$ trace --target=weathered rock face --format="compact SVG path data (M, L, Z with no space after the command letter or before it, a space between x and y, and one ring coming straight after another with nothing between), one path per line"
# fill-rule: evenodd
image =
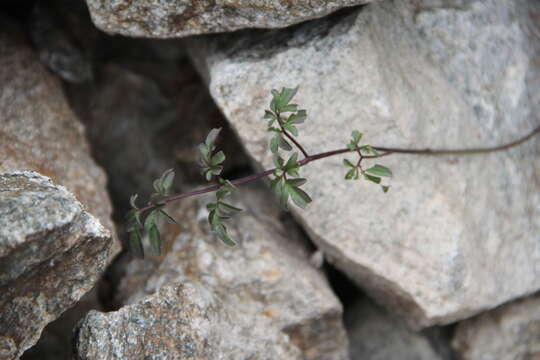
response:
M453 345L459 359L470 360L496 359L505 360L532 360L540 358L540 296L536 295L529 298L502 306L501 307L460 323L456 329Z
M97 166L91 157L89 148L84 135L84 129L66 102L60 83L45 69L18 30L9 20L2 17L0 37L0 121L0 153L4 155L0 160L0 172L25 169L31 169L49 177L56 183L66 186L87 207L89 212L97 217L107 229L114 231L111 219L112 208L106 189L106 176L102 169ZM111 255L116 254L120 248L118 243Z
M354 304L345 314L346 325L350 346L350 354L352 360L441 360L442 358L434 350L426 337L409 329L402 323L398 320L393 318L368 300L365 299Z
M367 3L372 0L334 0L330 1L322 0L299 0L295 1L281 0L260 1L256 0L229 1L193 0L179 0L158 3L154 1L144 0L123 0L114 2L99 0L86 0L96 26L106 32L129 36L163 38L177 37L200 34L232 31L244 28L281 28L304 21L324 16L343 7Z
M83 205L63 187L55 185L49 179L33 171L4 173L0 177L0 359L16 359L39 339L42 329L66 310L72 306L93 286L108 263L112 242L110 233L91 215L85 211Z
M194 61L207 81L212 95L259 166L272 167L265 122L261 118L270 100L269 89L301 85L296 101L309 111L299 139L309 152L314 153L345 147L352 129L363 131L366 143L386 146L448 148L496 145L512 140L538 127L540 106L540 77L537 59L540 47L538 22L540 7L536 1L375 1L349 14L340 14L281 31L267 32L246 32L192 39L189 43ZM469 316L540 288L540 167L537 160L540 152L540 142L535 139L519 148L486 156L426 158L391 156L381 161L395 171L391 191L387 195L367 182L353 183L342 180L346 171L339 157L310 164L301 172L309 179L306 188L315 200L306 211L294 211L295 215L330 260L388 308L403 315L414 326L446 323Z
M309 251L294 227L287 227L276 219L279 213L265 193L244 186L241 191L242 206L246 211L231 221L230 228L240 243L236 248L228 248L211 235L205 222L206 208L196 200L187 200L170 211L182 223L183 230L167 225L163 230L167 250L163 258L145 263L141 261L126 266L126 277L119 290L125 305L119 311L105 314L93 312L82 322L77 341L79 359L114 358L129 358L134 354L155 358L254 359L347 359L347 341L341 321L341 306L331 291L322 273L309 264Z

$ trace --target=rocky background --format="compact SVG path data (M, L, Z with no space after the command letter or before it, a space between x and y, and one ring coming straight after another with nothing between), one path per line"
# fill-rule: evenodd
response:
M383 146L447 148L499 145L523 135L540 125L540 3L536 0L267 0L219 1L81 0L5 0L0 3L0 359L172 359L447 360L540 360L540 213L540 139L535 139L508 151L479 156L430 158L392 156L384 159L395 175L387 195L369 184L345 182L341 158L329 158L302 169L314 202L305 210L282 211L265 181L240 187L232 201L246 210L229 224L240 245L229 249L214 237L205 222L205 196L170 204L170 212L182 225L161 224L165 247L162 255L135 260L125 250L124 216L133 192L146 200L153 180L169 167L176 170L175 190L184 191L205 185L197 167L198 146L211 128L223 127L217 146L227 154L225 177L236 178L272 165L263 113L270 100L269 89L301 85L296 101L308 110L308 120L302 127L301 142L312 153L343 147L354 129L363 131L369 143Z

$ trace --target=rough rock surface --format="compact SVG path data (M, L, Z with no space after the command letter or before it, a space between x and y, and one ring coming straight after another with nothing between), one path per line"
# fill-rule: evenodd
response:
M164 226L165 254L159 259L134 262L127 266L125 280L118 289L126 305L118 311L109 313L91 312L81 324L77 341L78 359L117 358L132 358L133 353L150 358L186 359L191 358L218 359L347 359L347 342L341 319L341 306L331 291L322 273L309 264L309 251L296 228L287 226L277 220L279 212L264 191L242 187L240 206L246 210L230 222L230 230L240 241L236 248L228 248L210 234L206 222L206 207L197 200L188 199L170 211L182 225L182 231L172 225Z
M486 360L490 359L509 360L535 360L540 358L540 296L536 295L529 298L505 305L501 307L460 323L456 328L453 346L460 360Z
M112 243L111 235L93 216L86 212L82 204L62 186L54 185L50 179L32 171L4 173L0 177L0 359L16 359L39 339L42 329L66 310L75 304L95 283L107 265Z
M367 299L362 299L345 312L345 323L348 335L351 360L443 360L434 350L426 337L407 328L403 323L386 313Z
M179 0L163 2L144 0L122 0L118 1L86 0L95 25L102 30L111 33L139 37L169 38L200 34L232 31L244 28L281 28L304 21L324 16L343 7L364 4L372 0L298 0L294 1L284 0L271 0L267 1L253 0L229 0L225 1L201 0Z
M103 225L111 231L115 231L111 219L112 207L106 188L106 175L91 157L90 152L85 136L84 128L70 108L64 96L60 82L46 70L19 31L8 19L2 17L0 23L0 120L0 172L27 169L31 169L49 177L56 183L66 186L87 207L89 212L97 217ZM118 242L111 255L116 254L120 248Z
M296 101L308 110L308 120L301 128L300 140L310 153L345 147L352 129L363 131L366 143L385 146L447 148L499 145L527 133L540 124L539 27L540 7L538 1L460 1L411 0L374 2L362 8L280 31L244 32L191 39L189 43L194 61L207 81L212 95L259 166L272 167L265 122L261 118L270 100L269 89L301 85ZM328 159L308 165L301 173L309 179L306 188L315 200L306 211L293 212L327 257L381 303L406 317L413 326L448 323L538 290L540 285L540 166L537 160L540 153L540 141L534 140L511 151L480 156L429 158L390 156L380 161L395 171L391 192L385 194L368 182L353 183L344 181L345 169L340 158Z

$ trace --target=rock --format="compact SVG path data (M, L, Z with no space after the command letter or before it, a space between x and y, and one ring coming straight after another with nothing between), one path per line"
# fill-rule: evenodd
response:
M109 33L135 37L172 38L200 34L232 31L244 28L281 28L304 21L324 16L343 7L364 4L372 0L348 0L344 1L300 0L292 2L284 0L258 1L238 1L184 0L158 3L146 0L124 0L112 2L107 2L99 0L87 0L92 19L97 27Z
M498 359L503 360L532 360L540 358L540 296L537 295L505 305L458 324L453 341L453 346L459 359L468 360Z
M105 313L91 312L81 324L76 344L79 359L114 358L132 358L134 354L150 358L186 359L191 358L214 359L347 359L347 341L341 320L341 305L331 291L322 273L309 264L309 250L295 227L287 227L277 219L279 212L265 192L242 186L238 196L245 211L231 220L229 228L240 242L236 248L226 247L210 233L205 219L207 215L203 200L186 199L169 211L183 225L181 230L172 225L164 226L162 232L165 243L165 253L162 257L133 263L126 268L126 275L118 291L126 305L116 312Z
M351 360L443 360L434 350L426 337L409 329L401 322L383 311L366 298L354 304L350 309L346 309L344 318L349 339Z
M299 139L311 154L345 147L353 128L365 133L364 141L373 145L411 148L466 148L501 144L522 136L539 125L540 79L538 57L540 47L538 21L540 6L536 1L377 1L355 10L280 31L239 33L193 38L188 43L193 60L207 82L214 99L259 167L273 168L263 113L270 101L269 89L301 85L296 101L308 110L308 120L301 127ZM352 183L343 179L346 171L339 157L322 160L302 168L302 175L309 179L306 188L315 200L306 211L292 211L328 259L392 312L400 314L414 327L450 323L540 289L540 188L539 141L534 139L518 148L494 154L465 157L409 157L395 155L379 160L395 172L391 190L387 195L368 182Z
M111 234L94 218L74 196L63 187L56 185L48 178L32 171L3 173L0 177L0 359L17 359L24 351L37 342L44 327L77 302L85 293L91 289L108 263L112 244Z
M85 130L69 106L64 96L60 82L44 68L21 34L20 30L8 19L2 18L0 22L0 111L0 154L5 154L0 160L0 173L14 170L31 169L49 177L56 183L66 186L87 208L89 212L97 217L104 226L114 233L114 226L111 219L112 207L106 188L106 176L102 169L96 165L90 154L90 150L85 137ZM111 255L117 254L121 246L117 241Z
M92 63L88 51L93 47L84 48L77 42L80 38L78 28L85 28L85 37L97 38L97 30L91 31L85 21L87 19L83 3L75 1L56 0L52 2L36 2L28 22L28 31L34 46L37 50L40 60L53 72L66 81L70 82L79 83L91 80L93 75ZM62 12L69 15L64 17L60 16Z

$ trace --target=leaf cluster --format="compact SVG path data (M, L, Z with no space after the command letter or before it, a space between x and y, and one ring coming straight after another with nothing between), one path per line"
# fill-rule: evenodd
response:
M143 213L136 203L139 194L134 194L130 199L131 209L127 216L127 231L129 234L129 248L131 253L137 256L144 257L145 253L143 239L148 239L149 244L153 254L158 255L161 253L162 241L158 226L158 223L161 217L174 224L179 225L165 210L166 199L169 194L173 184L175 175L173 169L169 169L164 172L161 177L157 179L152 183L155 191L150 197L149 205L153 205L152 209Z
M390 169L384 166L377 164L369 168L364 170L361 165L362 160L364 159L364 155L378 155L378 152L369 145L359 145L363 135L359 131L355 130L351 133L351 139L347 146L349 150L356 151L359 156L358 161L354 165L349 159L343 159L343 163L348 169L344 179L349 180L358 180L362 176L365 180L370 181L376 184L380 184L382 189L385 193L389 190L389 186L381 184L382 177L392 177L392 173Z
M228 219L236 213L243 210L223 201L229 195L235 187L228 180L220 179L220 183L221 185L219 189L216 193L216 201L206 205L209 212L208 219L210 225L213 231L219 239L221 239L227 246L235 246L236 242L229 234L226 227L223 223L223 221Z
M303 123L307 117L307 110L299 109L297 104L291 104L290 102L297 92L298 87L294 88L284 88L279 92L274 89L271 92L273 97L270 103L270 109L265 111L264 119L268 120L268 131L275 133L270 142L270 148L273 153L277 153L280 148L286 151L291 151L292 147L284 135L286 131L289 135L297 137L299 133L297 125ZM288 116L282 115L286 113L290 113Z
M221 177L222 165L226 157L222 150L214 154L215 142L221 129L217 128L210 131L204 143L199 144L201 169L208 182L215 177L219 182L220 186L216 194L216 201L208 204L207 208L209 212L208 219L211 228L218 238L222 240L227 245L232 246L236 245L236 241L229 234L223 221L228 219L236 213L243 210L230 205L224 201L225 197L229 196L235 186L229 181Z
M209 181L214 177L219 177L223 169L222 163L225 161L226 157L223 151L220 151L214 154L215 148L216 150L215 142L222 128L211 129L205 141L206 142L199 144L201 173L205 176L206 180Z
M296 125L303 123L306 119L307 115L305 110L299 110L297 104L290 103L297 92L298 87L294 88L284 88L280 91L272 90L272 99L270 103L270 109L265 111L264 118L268 120L268 131L275 133L270 142L270 149L273 154L273 159L275 167L274 178L271 182L271 188L276 194L283 209L287 209L289 198L299 207L304 208L312 201L311 197L299 187L306 183L306 179L299 177L300 164L298 161L298 153L295 152L286 160L280 156L279 150L291 151L292 147L283 135L288 134L295 137L299 135ZM291 113L287 116L281 116L285 113ZM278 127L274 126L276 123Z

